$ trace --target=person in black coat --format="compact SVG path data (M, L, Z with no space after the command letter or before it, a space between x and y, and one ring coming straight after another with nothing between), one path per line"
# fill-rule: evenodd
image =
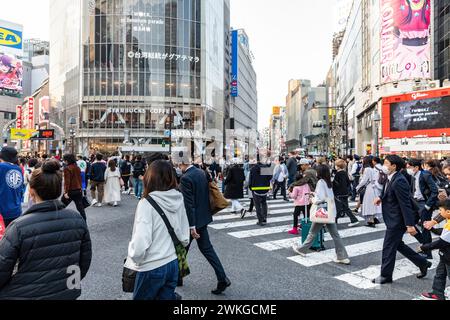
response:
M351 193L351 182L348 175L347 171L345 170L347 165L345 161L341 159L336 161L335 165L337 169L333 182L333 192L335 196L336 200L337 219L346 215L350 218L351 221L348 227L354 227L358 225L359 221L354 215L349 207L348 199Z
M62 192L62 176L59 163L53 159L44 163L41 168L34 171L30 183L30 195L36 204L9 226L4 237L0 242L0 300L76 300L81 294L80 282L86 275L90 267L92 254L90 236L86 223L79 213L72 210L68 210L58 199ZM16 270L16 264L20 261Z
M413 250L403 242L403 237L406 231L413 236L417 235L417 230L415 227L416 221L412 206L410 195L410 187L406 179L400 172L405 167L405 163L403 159L396 155L388 155L384 163L389 172L388 181L384 188L382 196L375 201L377 205L382 204L382 208L383 218L387 228L385 235L383 246L382 257L381 276L371 282L378 284L392 283L397 251L416 265L420 270L417 278L424 278L427 274L428 269L433 265L428 260Z
M221 262L214 249L210 241L207 227L213 220L210 208L209 189L208 177L204 171L193 166L183 163L178 166L183 172L180 182L180 190L183 195L186 210L191 230L191 241L196 240L200 251L212 266L216 274L218 281L218 286L212 293L218 295L225 291L231 284L225 272ZM179 279L179 285L182 285L182 281Z
M244 170L237 164L235 164L228 170L226 178L224 182L225 186L225 190L224 197L227 199L231 199L232 205L232 213L235 214L240 210L241 216L245 210L238 200L244 198L244 193L243 189L244 187L245 177Z

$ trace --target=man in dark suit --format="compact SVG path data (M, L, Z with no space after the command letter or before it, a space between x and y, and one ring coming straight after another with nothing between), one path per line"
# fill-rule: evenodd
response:
M387 156L384 164L388 172L388 182L384 188L382 196L374 202L378 205L382 203L383 218L387 228L384 240L382 256L381 276L371 282L378 284L392 283L397 251L414 263L420 270L417 278L424 278L427 274L428 269L433 265L418 253L413 250L403 242L403 237L406 232L414 236L417 234L415 216L413 212L412 204L411 200L410 187L405 177L400 172L405 166L405 161L396 155Z
M419 208L421 224L423 227L423 222L431 220L433 211L437 208L439 200L438 199L439 190L437 185L433 179L431 172L422 169L422 161L417 159L413 159L408 162L408 170L412 177L412 182L411 187L414 198ZM423 241L420 243L424 244L431 243L432 239L431 232L425 228L422 228ZM431 252L429 252L427 256L428 259L433 259Z
M231 284L225 273L224 269L210 241L207 226L213 221L210 209L209 194L209 188L208 179L204 171L191 165L187 165L188 161L178 165L183 172L180 183L180 190L183 194L185 206L191 230L191 242L196 239L200 251L212 266L216 274L218 281L218 286L212 293L218 295L225 291Z

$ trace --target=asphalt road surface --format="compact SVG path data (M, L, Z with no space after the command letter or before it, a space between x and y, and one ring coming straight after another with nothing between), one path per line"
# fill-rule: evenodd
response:
M210 292L217 285L214 271L199 251L196 244L192 245L189 255L190 268L192 273L185 281L184 287L176 289L184 300L279 300L410 300L415 299L423 292L431 291L434 269L438 261L437 252L433 264L433 269L425 279L419 280L414 276L419 270L398 253L393 285L373 286L370 280L380 274L381 252L385 225L378 225L376 229L364 227L364 222L354 228L348 228L348 219L342 219L339 224L339 230L350 256L351 266L337 265L331 261L335 258L333 243L327 233L325 237L326 250L318 253L313 252L305 258L296 255L290 247L299 238L286 233L292 226L293 204L278 200L269 202L269 224L264 227L256 226L255 213L249 215L243 220L226 210L215 217L215 222L210 225L209 231L212 242L233 285L221 296L214 296ZM88 208L87 213L93 246L93 261L89 272L82 284L82 300L130 300L132 295L123 293L121 289L121 276L123 264L132 232L135 210L138 201L134 197L125 195L119 207ZM414 248L419 245L406 234L404 240ZM248 200L243 200L244 205L248 205Z

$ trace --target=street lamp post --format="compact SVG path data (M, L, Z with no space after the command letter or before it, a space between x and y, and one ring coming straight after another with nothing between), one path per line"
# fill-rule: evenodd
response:
M376 108L373 118L373 120L375 124L375 140L376 152L376 156L378 157L380 156L379 151L379 125L381 121L381 117Z

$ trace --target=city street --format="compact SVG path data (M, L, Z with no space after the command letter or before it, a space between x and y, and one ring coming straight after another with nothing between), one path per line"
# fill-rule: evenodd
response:
M332 241L326 233L325 240L326 251L318 253L312 252L306 259L295 255L290 247L297 237L286 234L292 219L292 204L277 200L269 203L269 223L265 228L257 227L254 213L243 220L225 211L216 216L209 230L213 244L233 285L221 296L214 296L210 292L216 285L215 274L194 243L189 255L190 268L192 273L185 281L184 287L176 290L186 300L211 299L242 300L263 300L267 299L304 300L337 299L342 300L411 300L432 287L433 271L423 280L417 280L414 275L418 270L407 262L399 254L394 275L394 284L380 287L372 285L370 280L378 275L380 267L384 225L380 225L375 229L365 227L347 228L348 219L341 219L339 229L352 261L350 266L339 266L330 261L335 257ZM93 261L89 272L82 285L82 300L130 300L132 296L121 291L121 276L123 261L126 256L128 243L131 237L135 208L138 201L133 197L125 195L119 207L88 208L87 212L93 247ZM405 235L405 240L415 248L418 244Z

